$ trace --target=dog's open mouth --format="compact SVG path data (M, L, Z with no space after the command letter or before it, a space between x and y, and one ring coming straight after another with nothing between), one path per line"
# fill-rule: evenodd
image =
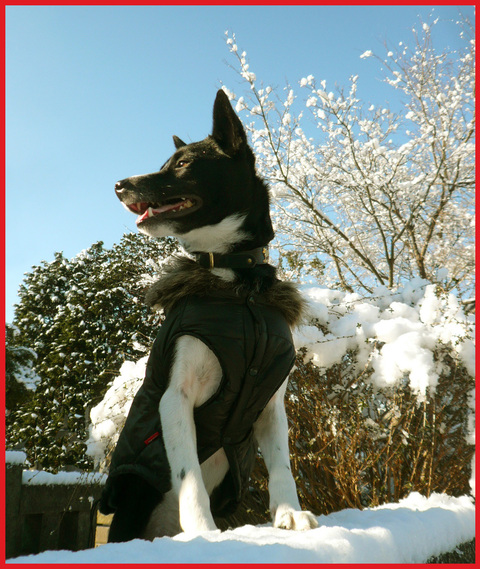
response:
M170 216L174 217L186 214L192 212L200 207L200 201L198 198L188 197L175 197L163 201L159 203L140 202L129 204L127 206L130 211L139 215L136 221L137 225L150 218L162 215Z

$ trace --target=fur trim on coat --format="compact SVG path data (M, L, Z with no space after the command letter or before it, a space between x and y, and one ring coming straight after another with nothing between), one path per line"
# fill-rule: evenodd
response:
M250 292L258 292L259 285L256 291L239 280L230 282L220 278L209 270L202 267L192 260L185 257L176 257L165 268L164 273L149 289L146 294L146 302L153 310L170 309L175 303L186 295L207 296L220 292L231 292L238 295ZM306 303L295 285L289 282L284 282L274 278L271 285L260 293L264 302L276 308L282 312L290 327L299 326L305 311Z

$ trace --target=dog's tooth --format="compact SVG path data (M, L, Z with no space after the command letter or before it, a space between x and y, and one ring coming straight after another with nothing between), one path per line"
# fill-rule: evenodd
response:
M153 212L152 207L149 207L147 211L148 211L148 217L152 217L154 215Z

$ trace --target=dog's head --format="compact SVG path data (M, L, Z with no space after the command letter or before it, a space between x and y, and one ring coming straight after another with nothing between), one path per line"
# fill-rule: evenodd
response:
M217 94L213 111L213 127L212 134L200 142L186 144L177 137L173 137L176 151L158 172L127 178L116 183L115 190L118 197L127 209L138 215L136 222L139 230L153 237L172 236L178 237L189 251L215 251L221 253L236 250L244 250L265 245L274 237L269 212L269 198L266 186L256 173L254 156L247 142L246 134L225 93L221 89Z

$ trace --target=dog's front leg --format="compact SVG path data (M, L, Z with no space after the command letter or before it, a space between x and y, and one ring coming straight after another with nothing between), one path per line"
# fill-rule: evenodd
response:
M298 500L295 482L291 471L290 464L288 441L288 424L284 404L284 396L288 380L286 380L282 386L271 399L254 425L254 432L262 453L269 475L270 510L275 527L288 529L303 530L314 528L318 526L318 522L312 513L308 511L302 511Z
M188 357L184 350L178 349L181 345L182 338L180 338L175 361L171 372L170 383L161 400L159 409L165 445L171 471L172 488L178 496L180 525L185 532L198 533L217 529L211 513L209 497L204 484L198 459L196 445L196 436L193 412L195 401L198 395L199 383L196 373L196 366L192 364L192 356Z

